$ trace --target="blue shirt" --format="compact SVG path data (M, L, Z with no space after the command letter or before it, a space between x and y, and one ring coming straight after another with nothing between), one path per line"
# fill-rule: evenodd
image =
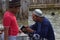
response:
M48 19L44 17L43 21L40 23L41 22L37 22L31 26L29 27L34 30L36 30L32 33L36 34L39 34L41 38L45 38L49 40L55 40L54 32L51 24Z

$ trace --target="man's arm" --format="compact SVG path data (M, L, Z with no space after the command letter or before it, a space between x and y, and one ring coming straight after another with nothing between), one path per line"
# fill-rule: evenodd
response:
M34 24L30 26L25 26L25 28L27 31L28 32L32 33L37 32L33 29L38 25L35 24L37 23Z
M2 34L2 31L0 29L0 34Z
M4 40L8 40L8 30L10 29L5 27L4 30Z
M11 22L11 18L8 16L3 19L3 20L4 32L4 40L8 40L8 33Z
M27 31L28 32L33 33L35 31L33 30L29 27L25 27Z

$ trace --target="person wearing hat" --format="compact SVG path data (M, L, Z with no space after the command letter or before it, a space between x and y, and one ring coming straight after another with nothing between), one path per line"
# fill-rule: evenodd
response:
M3 20L4 32L4 40L16 40L16 37L19 32L23 32L20 30L19 30L16 18L15 13L16 15L17 11L18 13L21 5L20 4L20 0L9 0L8 6L8 10L4 13Z
M53 29L51 24L47 18L45 16L44 18L43 12L39 9L35 9L32 14L32 18L34 22L35 20L35 24L31 25L30 27L28 26L24 26L27 32L34 34L39 34L37 36L41 37L40 38L39 40L41 39L42 40L46 40L44 39L51 40L55 40L55 37ZM35 38L36 38L36 37L35 36Z

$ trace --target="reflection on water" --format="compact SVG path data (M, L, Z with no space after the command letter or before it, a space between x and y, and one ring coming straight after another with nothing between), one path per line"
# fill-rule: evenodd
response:
M56 40L60 40L60 14L54 15L56 16L52 16L49 14L44 14L46 18L47 17L49 19L53 27L55 32L54 31L56 39ZM32 16L31 18L32 12L29 12L29 21L28 19L29 25L31 25L35 22L32 21Z

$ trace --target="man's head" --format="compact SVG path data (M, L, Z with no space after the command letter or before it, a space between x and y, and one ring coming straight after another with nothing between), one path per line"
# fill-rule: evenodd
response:
M9 0L9 6L8 4L9 8L9 10L10 8L12 12L13 11L15 13L20 10L20 5L21 7L20 0Z
M42 21L44 17L41 10L39 9L35 9L33 12L32 17L34 21L42 22Z

